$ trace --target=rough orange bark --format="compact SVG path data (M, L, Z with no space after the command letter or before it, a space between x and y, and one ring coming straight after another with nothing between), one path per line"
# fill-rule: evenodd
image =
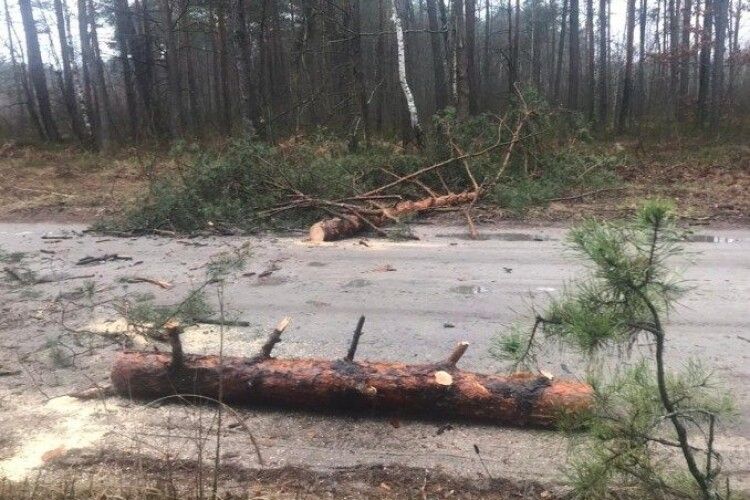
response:
M487 375L461 371L450 362L424 365L339 360L255 358L225 357L221 367L217 356L184 355L179 366L173 367L169 353L124 352L116 360L111 373L114 389L123 396L145 399L154 399L173 394L193 394L214 398L218 398L220 378L224 402L235 404L258 404L328 411L369 411L431 417L440 416L519 426L552 427L565 415L578 415L592 407L593 389L586 384L562 379L552 379L527 373L509 376Z
M367 220L374 226L380 226L388 221L408 214L417 213L435 208L460 205L474 202L480 194L476 191L467 191L461 193L430 197L415 201L402 201L391 207L381 209L381 214L374 216L368 216ZM363 218L356 215L347 215L339 217L325 219L314 224L308 232L311 242L333 241L351 236L363 230L367 225Z

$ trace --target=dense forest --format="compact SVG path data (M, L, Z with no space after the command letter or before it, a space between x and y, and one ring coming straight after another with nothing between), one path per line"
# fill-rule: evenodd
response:
M459 118L485 113L503 113L519 88L534 92L543 100L590 123L593 132L639 132L646 122L663 130L690 129L714 132L743 123L750 106L750 43L743 29L746 0L368 0L75 0L3 0L3 44L0 61L0 138L78 141L91 150L146 141L254 134L268 141L323 126L349 136L352 142L368 142L373 134L417 140L435 112L450 107Z

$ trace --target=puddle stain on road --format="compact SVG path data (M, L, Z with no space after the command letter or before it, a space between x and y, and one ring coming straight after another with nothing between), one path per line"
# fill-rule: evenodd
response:
M466 296L472 296L483 293L485 293L489 290L485 287L477 285L461 285L450 288L451 292Z
M684 241L691 243L739 243L743 241L739 238L719 237L721 236L699 234L695 234L684 237Z
M490 232L488 233L481 233L473 237L469 234L465 233L443 233L436 234L436 237L441 238L452 238L464 240L475 240L480 241L495 240L512 242L517 241L557 241L548 235L536 233L521 233L517 232L495 233Z

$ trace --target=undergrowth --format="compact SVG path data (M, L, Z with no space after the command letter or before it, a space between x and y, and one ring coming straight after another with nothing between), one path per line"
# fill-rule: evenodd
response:
M251 140L234 141L225 150L196 152L192 160L167 177L159 177L150 184L148 192L123 217L101 224L101 229L138 230L159 229L186 232L205 229L235 228L246 231L271 226L302 226L333 213L312 202L291 210L277 210L292 199L304 195L307 199L344 202L349 198L385 185L397 178L438 162L483 150L497 141L509 141L512 133L513 112L502 118L487 114L459 123L453 111L449 109L434 117L423 151L409 151L390 142L376 141L368 148L350 152L345 140L323 133L303 138L295 137L275 146ZM498 184L488 192L485 201L517 213L572 192L614 185L618 181L613 169L622 159L600 154L580 141L588 137L585 129L567 119L564 125L539 102L533 102L537 110L528 121L521 138ZM466 172L469 167L479 183L493 178L503 162L504 148L496 148L490 152L452 163L419 178L419 182L405 182L387 192L391 195L411 199L425 198L429 192L461 192L472 187Z

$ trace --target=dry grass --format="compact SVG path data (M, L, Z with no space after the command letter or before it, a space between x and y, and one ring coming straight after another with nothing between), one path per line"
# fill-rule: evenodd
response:
M329 498L352 499L457 499L522 500L543 499L554 500L561 497L538 483L493 479L461 479L447 476L437 471L395 466L366 466L342 468L328 472L320 472L294 467L267 469L235 467L222 467L217 498L229 500L272 500ZM51 464L36 476L21 482L0 481L0 500L101 500L105 499L200 500L211 498L210 489L199 490L196 485L197 467L195 462L185 461L166 464L160 461L145 461L138 456L110 454L78 459L70 456ZM210 475L211 471L205 470L204 475Z
M115 153L97 154L81 151L74 148L41 148L8 144L0 147L0 176L3 180L3 190L0 196L0 219L18 221L60 220L70 222L90 221L98 216L119 211L126 202L134 198L147 184L149 178L156 172L174 168L174 161L161 151L144 152L133 148L121 150Z
M642 199L656 195L673 199L682 215L697 222L713 220L747 223L750 219L750 146L739 144L710 145L673 141L658 144L618 143L595 146L600 153L625 155L628 159L617 173L626 183L626 189L585 194L575 199L551 201L547 206L529 209L522 218L534 221L566 221L587 216L618 217L634 210ZM151 179L158 175L168 175L190 160L187 155L177 156L163 150L128 148L112 153L91 154L72 148L40 148L7 144L0 147L0 174L5 189L0 194L0 221L32 221L91 222L100 216L119 213L145 189ZM489 219L519 217L503 210L492 210ZM281 148L294 148L294 139L282 144Z

